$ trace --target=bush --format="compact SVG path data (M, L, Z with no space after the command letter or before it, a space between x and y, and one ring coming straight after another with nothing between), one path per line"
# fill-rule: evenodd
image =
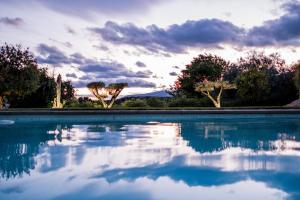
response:
M149 105L151 107L163 107L165 106L165 102L159 98L151 97L152 98L148 98L146 101L147 105Z
M168 105L170 107L208 107L213 106L209 99L205 97L200 99L194 98L175 98L171 99L171 100Z
M147 107L147 103L143 100L139 99L129 99L131 100L126 100L122 105L125 107Z
M99 101L94 101L88 98L84 98L80 97L79 99L74 98L71 100L65 102L64 107L65 108L100 108L103 106L101 106Z

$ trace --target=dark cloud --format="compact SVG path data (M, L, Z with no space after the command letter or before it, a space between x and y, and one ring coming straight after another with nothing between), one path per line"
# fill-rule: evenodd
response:
M146 67L146 64L140 61L137 61L136 64L136 66L143 68Z
M94 60L85 58L82 54L78 53L75 53L69 56L68 56L63 52L56 47L54 46L50 46L46 44L39 44L37 48L39 55L37 58L38 62L42 64L50 64L54 65L69 64L76 64L80 65L88 63L92 63L95 62Z
M74 73L67 73L66 76L68 78L78 78L76 74Z
M203 19L195 21L187 21L182 24L174 24L166 28L161 28L155 25L152 25L145 28L137 26L131 23L124 24L120 24L110 21L106 22L103 28L89 28L90 31L104 40L117 45L131 45L137 48L141 48L153 53L183 53L190 47L213 48L222 48L222 44L227 44L235 46L233 47L252 46L283 46L287 45L292 46L300 46L300 2L295 0L294 1L290 1L282 6L285 11L285 14L277 19L267 21L261 26L254 27L247 30L237 26L229 22L217 19Z
M98 35L103 39L114 44L127 44L142 47L152 52L158 52L160 51L178 53L183 53L186 47L192 46L215 47L222 43L234 43L244 33L243 29L236 26L229 22L216 19L203 19L196 21L188 21L180 25L174 24L165 29L160 28L155 25L152 25L145 28L138 27L131 23L124 24L120 25L114 22L108 21L103 28L91 28L90 30L97 35Z
M147 78L152 78L153 72L149 70L139 71L135 72L126 68L123 64L116 61L99 61L86 58L82 54L78 53L71 54L70 56L67 56L61 51L56 47L44 44L40 44L37 49L40 55L37 59L39 63L44 64L51 64L55 65L68 64L75 64L79 65L79 70L86 74L78 79L81 79L73 83L75 87L84 87L90 82L99 80L99 79L113 82L117 82L124 81L129 83L133 87L155 87L155 84L142 79ZM78 78L75 73L69 73L65 75L69 78Z
M170 72L169 75L172 76L176 76L179 75L175 72Z
M106 61L102 61L97 63L84 65L80 67L80 70L86 73L88 73L92 74L97 78L117 78L121 77L134 78L150 78L153 73L149 70L141 71L134 72L125 67L124 65L115 61L111 61L107 62Z
M71 54L69 58L69 62L73 64L77 64L81 65L89 63L92 63L96 62L92 59L89 59L83 56L82 54L78 53L73 53L75 54Z
M283 7L287 13L278 19L266 21L262 26L252 27L254 28L250 29L245 38L245 44L248 46L260 46L283 45L298 46L300 43L300 1L291 1L283 5Z
M12 26L17 27L19 27L23 25L24 24L25 24L23 19L18 17L16 18L15 18L4 17L0 18L0 25L1 23L3 24Z
M37 48L38 53L40 54L37 58L38 63L45 64L51 64L55 65L66 64L70 64L70 61L68 57L61 51L56 47L54 46L49 46L45 44L40 44Z

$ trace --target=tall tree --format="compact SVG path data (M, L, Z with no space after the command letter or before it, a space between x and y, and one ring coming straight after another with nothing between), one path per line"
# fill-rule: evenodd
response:
M182 70L181 74L178 77L173 86L171 86L171 93L176 96L197 97L202 97L201 93L196 92L194 86L200 82L202 82L206 79L210 81L216 81L220 80L225 69L229 67L229 63L222 58L218 56L210 54L200 54L198 57L194 58L190 64L186 65L186 69Z
M103 108L108 109L112 108L113 105L115 101L123 89L129 85L126 83L116 83L110 84L106 87L105 88L105 83L101 82L92 82L87 85L88 88L93 95L100 100L103 106Z
M55 79L52 77L48 76L47 70L45 69L40 69L40 75L39 88L34 92L28 95L26 95L22 101L17 102L17 106L16 104L15 107L34 107L41 108L48 107L52 107L53 101L55 97L55 91L56 86Z
M40 72L36 61L33 55L29 51L28 49L22 49L21 45L13 46L6 44L0 48L0 107L2 107L3 99L5 95L11 103L14 103L37 90L39 86L39 78Z
M298 93L299 97L298 97L300 100L300 61L297 61L299 62L294 65L295 72L294 81L295 79L295 84L298 89Z
M236 81L238 97L244 102L251 105L257 105L258 103L262 103L266 101L269 97L271 89L269 82L269 78L267 73L264 71L260 71L256 69L251 69L251 70L244 72L237 77Z

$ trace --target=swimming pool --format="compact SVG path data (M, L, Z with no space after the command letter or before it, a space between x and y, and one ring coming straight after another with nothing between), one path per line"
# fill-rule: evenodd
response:
M0 116L0 199L6 200L77 199L156 199L252 199L300 199L300 115L266 115L139 115L85 116Z

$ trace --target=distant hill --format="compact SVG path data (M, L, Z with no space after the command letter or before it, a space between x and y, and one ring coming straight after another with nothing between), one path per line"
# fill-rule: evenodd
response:
M140 94L130 95L122 97L122 99L124 98L128 99L126 98L138 98L153 97L158 97L167 98L172 97L171 95L166 92L167 91L161 90L163 91L157 91L149 93Z

